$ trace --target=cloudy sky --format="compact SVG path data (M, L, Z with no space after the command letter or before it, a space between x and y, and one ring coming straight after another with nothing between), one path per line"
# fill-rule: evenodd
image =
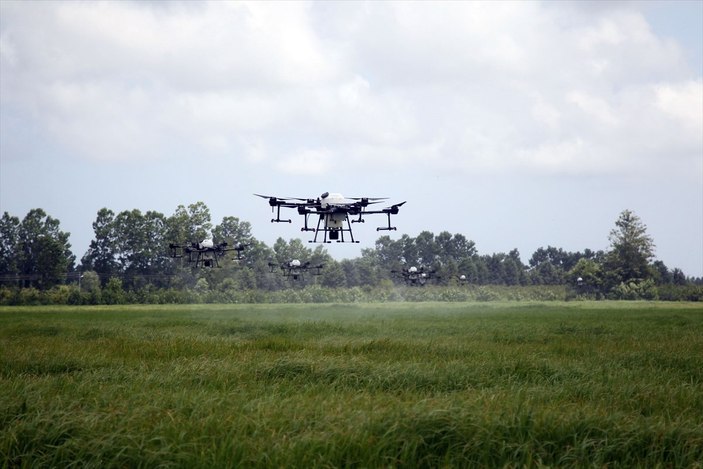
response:
M254 236L271 245L277 237L310 239L297 224L271 224L268 204L253 193L312 198L327 190L350 196L386 196L393 202L408 201L395 220L394 238L426 231L460 233L475 242L480 255L519 249L525 263L538 247L555 246L571 251L608 249L608 235L621 211L631 209L642 219L655 242L657 258L691 276L703 276L703 1L490 2L38 2L0 1L0 210L22 218L37 206L61 221L80 260L93 236L91 225L99 209L158 211L170 216L178 206L202 201L210 208L215 225L228 215L251 223ZM327 250L336 258L355 257L361 248L373 246L383 219L370 217L354 231L361 245L330 245Z

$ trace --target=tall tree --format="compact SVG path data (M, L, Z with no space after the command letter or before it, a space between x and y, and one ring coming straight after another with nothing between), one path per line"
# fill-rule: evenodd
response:
M18 234L20 222L19 218L12 216L5 212L0 220L0 274L17 274Z
M81 270L86 271L92 270L102 275L103 285L107 282L108 279L118 273L119 269L119 265L116 258L117 252L117 248L115 224L115 216L113 211L107 208L103 208L98 211L96 219L92 225L94 232L94 238L90 243L88 250L81 259Z
M125 276L125 286L134 287L141 286L147 278L163 273L167 264L166 233L166 219L163 214L153 211L149 211L143 214L137 208L130 211L123 211L117 215L114 222L115 228L115 236L117 248L117 256L122 272Z
M387 234L376 239L374 250L365 250L367 255L373 258L378 266L382 266L389 271L395 269L399 269L407 261L403 256L403 246L401 242L392 240ZM364 251L362 251L363 256Z
M36 286L40 288L49 288L61 282L68 271L72 271L74 267L75 257L70 250L71 245L68 241L70 233L60 231L60 221L51 217L41 209L31 209L18 227L17 233L18 249L17 253L18 265L18 273L26 278L25 286Z
M240 221L237 217L227 216L223 218L222 223L216 226L212 231L213 239L215 243L227 242L229 248L234 248L240 244L247 245L244 251L239 255L242 259L241 264L251 266L256 260L256 256L251 255L257 253L256 246L256 241L251 234L251 227L250 223ZM229 253L220 261L224 264L228 264L232 262L238 265L237 255L233 253Z
M653 240L647 233L647 226L631 210L624 210L619 216L615 223L616 227L609 234L610 248L606 258L606 266L612 281L616 283L625 282L632 280L642 280L653 277L649 267L650 260L654 257L654 250L655 246Z
M176 243L184 243L199 242L206 238L210 237L212 229L211 216L208 208L203 202L199 201L186 207L182 205L178 206L175 212L167 221L167 237L169 242Z
M438 253L434 233L427 231L423 231L414 239L418 257L418 264L426 266L431 266L436 262Z

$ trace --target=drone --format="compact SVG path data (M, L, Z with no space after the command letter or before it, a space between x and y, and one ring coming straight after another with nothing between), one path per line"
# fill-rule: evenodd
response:
M321 275L321 270L325 264L321 264L313 266L310 261L303 263L297 259L293 259L293 260L279 264L271 262L268 263L271 272L274 272L275 268L278 267L282 270L284 277L293 280L304 279L303 275L310 269L317 269L313 273L313 275Z
M247 245L239 244L235 247L229 247L226 241L215 245L211 237L200 242L194 242L184 245L173 243L169 243L170 254L172 258L181 258L187 255L187 259L189 263L194 263L195 268L201 266L208 267L220 267L218 259L224 256L227 251L237 251L237 260L241 259L241 253Z
M272 209L276 211L276 217L271 222L279 223L284 222L291 223L292 219L281 219L280 214L281 207L297 209L299 215L304 216L304 225L300 231L315 231L314 239L308 241L312 243L346 242L345 233L349 234L350 242L360 243L354 239L351 223L364 223L364 215L383 214L387 215L387 226L378 227L377 231L389 231L398 229L391 225L391 216L398 213L400 208L406 201L377 210L366 209L370 205L379 203L387 198L347 198L338 193L325 192L315 199L292 198L288 197L282 198L257 194L253 195L267 199ZM318 215L319 218L315 227L308 226L309 215ZM322 240L318 242L318 236L322 232Z
M391 270L391 273L401 277L408 286L424 286L429 279L433 278L436 271L434 270L427 270L423 267L418 268L413 266L399 270Z

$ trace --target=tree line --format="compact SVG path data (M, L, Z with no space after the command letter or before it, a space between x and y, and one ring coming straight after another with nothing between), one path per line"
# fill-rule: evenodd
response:
M92 225L94 236L87 250L78 262L68 241L69 234L60 230L60 222L39 209L32 209L22 220L5 212L0 220L0 302L19 302L20 290L48 291L67 284L77 288L82 302L97 303L103 302L140 301L139 297L158 295L162 302L178 302L202 299L213 292L276 292L290 290L301 292L311 287L337 291L360 288L367 293L379 286L387 289L403 282L391 272L416 265L435 272L432 282L437 288L453 288L489 286L536 287L567 287L571 294L588 298L701 299L701 279L687 278L680 269L669 269L661 260L654 260L654 242L639 217L628 209L621 213L609 235L610 246L607 251L570 252L551 246L537 248L525 265L517 249L504 253L480 254L474 242L461 234L422 232L414 238L406 234L395 240L387 236L378 237L373 248L362 249L360 257L335 261L321 244L311 249L299 239L285 240L279 237L271 247L253 237L250 224L233 216L225 216L219 224L213 225L208 207L202 201L187 206L179 205L170 217L155 211L127 210L117 213L107 208L100 209ZM220 268L194 268L186 261L169 257L169 242L186 243L201 241L210 236L216 243L247 244L242 260L230 255L220 259ZM321 276L308 275L296 281L287 280L269 267L269 263L280 264L294 259L325 265ZM198 296L184 297L182 292L193 292Z

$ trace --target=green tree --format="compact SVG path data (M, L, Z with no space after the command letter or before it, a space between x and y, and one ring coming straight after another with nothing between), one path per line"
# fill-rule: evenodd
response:
M227 216L212 231L214 243L227 242L229 248L234 248L241 244L246 247L239 255L239 260L236 252L230 251L220 261L220 265L227 267L245 265L250 267L254 265L261 254L257 240L251 235L251 224L247 222L241 221L237 217Z
M355 260L349 259L342 259L339 263L340 267L344 274L346 287L354 287L360 285L359 272Z
M165 219L163 253L169 253L168 243L183 245L200 242L212 235L212 228L211 217L209 209L203 202L200 201L187 206L179 205L171 216ZM189 285L194 286L198 278L205 276L213 276L211 272L200 270L194 270L184 258L179 259L169 259L164 268L164 272L172 276L174 283L181 285ZM226 231L227 227L222 227L221 231Z
M211 217L209 209L203 202L199 201L186 207L182 205L179 205L173 215L167 219L167 223L166 236L169 242L182 244L186 243L199 242L207 238L211 235L212 228Z
M655 279L655 283L658 285L669 284L673 283L673 276L662 260L658 260L653 262L652 266Z
M387 268L387 264L382 264L379 259L376 250L372 249L362 249L361 253L361 257L353 260L356 269L359 286L374 286L379 284L384 279L388 279L390 275L390 269ZM381 265L385 265L383 271L381 271ZM388 238L387 235L381 238Z
M69 233L60 231L60 221L51 217L41 209L32 209L21 222L17 231L17 251L18 273L25 278L25 286L35 286L41 289L47 289L63 281L67 272L72 271L74 267L75 257L70 250Z
M375 247L372 251L368 250L367 254L373 257L378 266L382 266L389 271L394 269L397 270L408 260L403 257L403 244L399 241L394 241L387 234L378 238L375 243Z
M90 243L88 250L81 259L81 271L87 271L92 270L101 273L106 282L111 276L116 275L119 271L119 265L116 258L117 252L117 241L114 212L108 208L103 208L98 211L96 219L92 225L94 232L94 238Z
M18 270L17 262L18 250L18 241L20 221L19 218L10 215L5 211L0 221L0 274L17 274Z
M428 231L423 231L414 239L418 258L417 260L419 264L427 266L433 265L437 260L437 247L434 234Z
M650 268L650 261L654 256L654 250L655 246L653 240L647 233L647 226L631 210L624 210L617 219L615 228L609 234L610 248L606 256L606 266L610 287L632 280L645 280L654 276Z
M153 211L149 211L143 214L137 209L120 212L114 219L117 260L125 279L125 286L133 288L140 288L146 283L157 281L160 275L164 274L167 264L166 219L163 214Z
M556 247L549 246L546 248L539 247L533 254L529 261L530 269L530 278L533 284L540 284L554 285L563 284L567 274L577 263L581 258L592 259L599 254L587 249L582 252L568 252Z
M576 288L578 293L589 294L599 294L601 291L603 275L600 263L593 259L584 258L578 260L575 266L567 273L567 277L569 284Z
M102 302L105 304L120 304L125 303L126 297L123 289L122 282L119 278L113 277L108 280L102 292Z

